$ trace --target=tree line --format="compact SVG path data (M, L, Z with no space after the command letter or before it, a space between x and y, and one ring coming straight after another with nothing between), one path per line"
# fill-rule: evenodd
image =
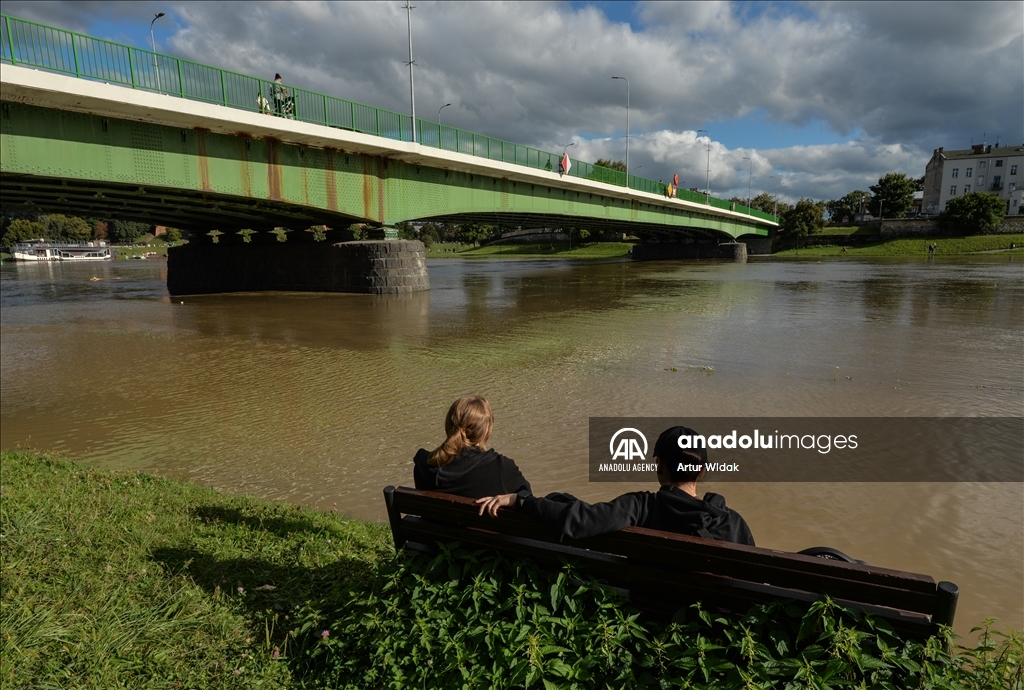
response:
M837 199L816 201L802 198L794 205L778 202L779 235L797 239L820 232L829 223L836 225L853 222L858 214L881 219L904 218L913 207L914 193L923 190L924 177L913 178L903 173L892 172L882 176L875 185L868 186L869 191L855 190ZM1006 202L997 195L983 192L973 192L949 200L944 211L937 217L940 227L947 231L968 234L981 234L991 232L1001 224L1007 210ZM751 201L751 207L771 214L775 198L767 194L761 194Z
M0 212L0 243L6 250L18 243L33 239L44 239L53 242L64 242L73 243L104 240L120 244L130 243L152 231L153 225L140 222L77 217L60 214L38 214L15 212ZM182 232L174 228L168 228L165 240L174 242L182 238Z

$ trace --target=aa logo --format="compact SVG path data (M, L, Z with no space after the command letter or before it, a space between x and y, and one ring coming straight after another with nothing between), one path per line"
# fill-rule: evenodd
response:
M648 450L648 442L643 433L634 428L621 428L611 438L609 449L613 460L620 460L631 461L635 460L644 461Z

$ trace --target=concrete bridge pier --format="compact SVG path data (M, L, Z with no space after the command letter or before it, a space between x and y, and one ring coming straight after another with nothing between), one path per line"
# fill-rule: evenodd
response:
M430 289L423 244L419 241L397 240L371 240L335 243L324 242L222 243L190 243L169 249L167 283L171 296L259 291L343 292L377 294L400 294Z

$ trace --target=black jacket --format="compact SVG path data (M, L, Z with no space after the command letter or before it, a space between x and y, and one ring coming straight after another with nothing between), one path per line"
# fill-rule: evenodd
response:
M635 492L622 495L608 502L589 504L570 495L555 493L543 498L529 497L521 504L524 512L536 516L561 539L577 539L618 530L631 525L754 546L754 540L747 524L738 513L726 507L724 497L714 493L706 493L702 501L676 488L663 486L658 492Z
M530 485L512 459L491 450L483 451L474 447L467 447L447 465L439 468L428 466L429 451L421 448L414 457L414 480L416 489L440 491L470 498L478 498L518 492L523 489L530 490Z

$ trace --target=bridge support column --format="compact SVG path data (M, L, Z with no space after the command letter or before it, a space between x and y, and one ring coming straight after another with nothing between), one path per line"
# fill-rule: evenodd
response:
M740 262L747 262L747 248L745 243L734 242L721 244L712 242L706 243L670 243L635 244L631 254L633 260L645 261L656 260L687 259L711 259L715 258L730 259Z
M342 292L380 294L406 293L429 289L423 245L420 241L391 240L331 243L213 244L188 244L168 249L168 290L173 295L185 295L258 291Z

